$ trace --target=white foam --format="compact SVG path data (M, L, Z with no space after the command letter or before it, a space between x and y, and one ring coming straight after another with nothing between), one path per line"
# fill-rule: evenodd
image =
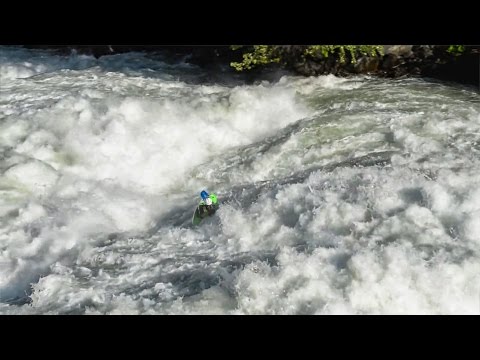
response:
M23 79L43 73L69 68L77 68L82 69L90 66L96 61L93 57L84 55L74 56L63 56L55 55L51 52L9 47L0 47L0 83L4 83L18 79Z
M31 161L26 163L13 166L6 171L3 175L8 179L14 180L27 187L29 190L38 194L46 194L52 186L54 186L58 178L58 174L52 167L45 163L38 161Z

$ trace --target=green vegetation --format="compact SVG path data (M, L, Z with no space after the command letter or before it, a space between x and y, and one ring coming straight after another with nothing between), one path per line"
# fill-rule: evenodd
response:
M374 57L379 56L383 56L383 46L379 45L311 45L305 47L300 57L304 59L309 57L315 59L327 58L331 56L338 58L341 64L348 62L355 64L358 56L369 56ZM238 71L249 70L260 65L266 65L272 63L287 63L286 48L281 46L267 45L257 45L246 48L241 45L233 45L229 48L234 51L241 49L245 51L242 56L243 60L240 62L232 62L230 65Z
M357 56L360 54L361 55L374 57L379 56L383 56L383 46L379 45L314 45L308 46L305 51L305 55L309 55L313 57L319 57L320 55L324 57L333 56L338 56L339 60L343 64L347 62L347 52L348 52L350 63L355 64L357 60Z
M450 45L448 49L447 48L447 52L456 56L463 54L465 51L465 46L463 45Z
M264 45L253 45L253 51L244 53L242 62L232 62L230 65L238 71L249 70L256 66L261 65L265 65L271 63L279 63L280 59L274 46ZM239 49L243 46L233 45L230 49L235 50Z

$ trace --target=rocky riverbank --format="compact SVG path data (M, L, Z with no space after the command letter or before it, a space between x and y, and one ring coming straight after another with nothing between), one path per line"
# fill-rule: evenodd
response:
M435 45L384 45L384 55L375 57L366 56L358 57L356 64L342 63L332 56L325 58L321 56L303 56L305 46L290 45L281 47L283 56L281 64L272 64L262 69L253 70L250 77L259 76L264 70L283 69L300 75L311 76L330 74L341 76L348 76L354 74L371 74L383 77L397 78L410 76L431 78L446 81L450 81L469 85L480 86L480 47L471 47L461 55L450 54L447 50L449 46ZM219 66L228 67L231 61L242 61L242 51L233 51L227 46L119 46L115 45L97 46L76 46L27 46L31 48L49 48L64 54L68 54L74 51L80 54L87 54L99 57L132 51L159 52L173 61L180 59L208 68L214 69Z

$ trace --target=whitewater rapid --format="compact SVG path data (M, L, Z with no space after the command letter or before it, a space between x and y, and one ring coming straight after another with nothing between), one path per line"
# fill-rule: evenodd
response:
M171 63L161 56L132 53L95 58L81 55L60 56L50 52L0 46L0 314L480 314L480 96L475 88L415 79L392 80L369 77L338 78L332 75L306 78L285 75L278 81L261 81L248 85L222 74L213 81L205 71L187 63ZM194 228L190 222L202 189L217 193L221 206L215 215Z

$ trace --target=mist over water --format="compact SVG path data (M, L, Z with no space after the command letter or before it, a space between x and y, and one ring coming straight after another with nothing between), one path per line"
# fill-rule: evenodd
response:
M61 56L45 51L0 47L0 314L480 314L480 97L476 89L417 79L390 80L367 77L338 78L332 75L307 78L284 76L277 82L261 81L248 85L220 73L214 81L202 70L186 63L173 64L158 56L133 53L96 58L76 55ZM195 228L190 223L202 189L217 193L221 208Z

